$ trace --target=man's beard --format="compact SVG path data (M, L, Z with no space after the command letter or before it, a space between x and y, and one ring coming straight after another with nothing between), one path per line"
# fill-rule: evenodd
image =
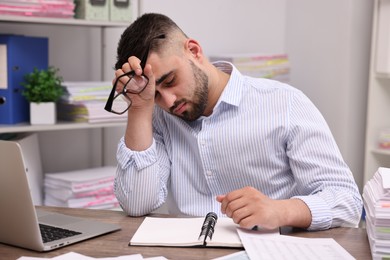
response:
M195 84L196 87L194 92L193 101L189 102L186 98L175 102L174 106L170 109L171 113L178 105L184 102L188 104L193 104L189 109L182 113L179 117L187 121L195 121L204 114L205 109L207 105L208 97L208 79L207 75L190 60L190 64L192 68Z

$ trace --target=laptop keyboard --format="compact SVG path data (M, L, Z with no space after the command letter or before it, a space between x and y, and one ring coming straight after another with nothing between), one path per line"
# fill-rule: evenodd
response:
M51 226L42 224L39 224L42 238L44 243L53 241L77 235L82 233L74 231L56 227Z

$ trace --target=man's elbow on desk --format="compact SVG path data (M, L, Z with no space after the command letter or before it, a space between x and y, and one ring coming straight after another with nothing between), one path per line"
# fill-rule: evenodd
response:
M160 207L158 203L159 202L154 202L150 201L148 202L139 197L143 195L139 195L131 196L129 195L125 196L119 192L115 189L114 188L114 192L121 208L127 215L133 217L137 217L144 216L149 214Z
M139 217L147 215L151 213L155 210L159 208L152 207L145 208L143 204L141 207L137 207L127 204L122 206L122 205L120 202L122 210L129 216L132 217Z

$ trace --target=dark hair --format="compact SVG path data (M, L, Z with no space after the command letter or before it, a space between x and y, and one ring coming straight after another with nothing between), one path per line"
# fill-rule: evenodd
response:
M152 39L160 35L165 35L165 39L169 37L169 33L175 30L179 30L185 35L175 22L165 15L154 13L147 13L138 18L128 27L124 31L119 41L117 49L117 61L115 65L115 69L120 69L124 63L126 63L130 56L135 56L141 59L143 56L151 40ZM161 49L162 41L153 41L153 43L150 47L150 51L157 51Z

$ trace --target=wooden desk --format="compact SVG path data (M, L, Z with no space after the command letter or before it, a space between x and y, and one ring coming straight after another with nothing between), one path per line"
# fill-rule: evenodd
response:
M64 247L50 252L41 253L2 244L0 244L0 259L16 259L21 256L52 257L69 252L74 252L93 257L111 257L115 256L136 254L140 253L144 257L163 256L169 259L210 259L240 251L236 249L222 248L184 248L162 247L146 247L128 246L128 242L144 218L134 218L126 216L123 212L107 210L95 210L64 208L48 207L40 207L46 210L53 211L75 216L91 218L97 220L119 224L123 228L119 231L115 232L75 244ZM282 230L282 234L288 234L294 236L316 238L333 238L351 254L357 259L371 259L371 254L365 229L345 228L339 228L317 232L309 232L287 228Z

